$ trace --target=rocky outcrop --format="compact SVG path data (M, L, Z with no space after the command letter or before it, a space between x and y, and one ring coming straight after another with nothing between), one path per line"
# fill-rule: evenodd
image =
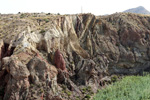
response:
M114 14L114 15L103 18L105 19L114 25L112 26L118 30L119 41L117 42L117 46L119 50L119 56L118 61L115 65L114 63L110 65L109 69L109 73L128 74L136 74L143 71L147 69L149 65L149 58L148 54L149 50L149 33L150 35L149 29L149 25L148 23L149 17L137 15L135 14ZM130 26L127 26L128 25Z
M23 99L27 100L34 99L43 98L49 95L51 95L51 98L56 95L58 91L57 80L57 69L53 66L44 61L37 57L34 58L29 61L27 65L26 65L17 58L20 56L16 55L12 55L14 56L3 58L3 65L2 70L6 69L6 70L8 74L6 75L5 76L6 83L5 94L3 99L6 100L18 100ZM47 92L44 94L42 93ZM36 91L38 92L35 92Z
M3 67L7 70L7 74L8 73L5 78L8 78L5 80L7 80L6 84L7 84L5 91L4 100L15 100L26 99L27 93L29 92L27 92L30 85L28 79L28 77L30 74L26 66L27 65L25 65L19 61L16 57L5 57L7 58L3 58L3 65L4 63Z
M149 23L150 17L148 16L139 15L126 13L117 13L112 15L106 16L95 16L91 14L65 15L46 15L46 14L41 17L37 14L25 14L24 19L20 14L14 15L1 15L0 24L4 27L0 27L0 57L1 61L0 66L0 92L1 90L0 97L6 100L22 100L20 99L29 100L56 100L71 100L87 98L89 94L91 95L104 85L111 82L111 78L108 77L113 74L137 74L145 70L149 69L150 61L149 62L150 54L149 44L150 42L150 25ZM7 22L10 25L3 25ZM16 17L11 19L8 18L14 16L12 17Z
M43 96L48 97L46 96L51 95L51 97L52 98L54 97L52 97L53 95L52 94L58 95L57 92L58 92L57 88L58 90L57 81L57 73L58 73L56 68L54 66L50 65L46 62L37 57L36 57L32 59L31 59L28 64L27 67L28 65L28 69L30 73L29 80L30 80L30 84L38 86L36 87L30 87L31 93L31 94L28 94L32 96L32 91L33 92L36 91L37 91L37 93L35 92L35 94L33 95L35 95L37 99L41 97L44 98ZM32 98L29 96L28 99ZM43 93L46 92L46 94ZM48 99L47 100L51 99L50 98Z

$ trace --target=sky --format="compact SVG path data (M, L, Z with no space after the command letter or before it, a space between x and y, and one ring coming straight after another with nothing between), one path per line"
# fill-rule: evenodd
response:
M118 12L121 12L130 8L134 8L139 6L143 6L144 7L148 10L150 11L150 0L0 0L0 13L5 14L12 13L25 12L33 12L31 13L38 12L53 13L68 14L72 14L81 13L81 7L83 13L91 13L97 15L101 15L110 14Z

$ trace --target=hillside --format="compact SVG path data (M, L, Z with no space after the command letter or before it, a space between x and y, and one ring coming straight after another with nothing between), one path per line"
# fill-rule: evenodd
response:
M150 12L143 7L141 6L138 7L129 9L123 12L127 12L139 14L150 14Z
M96 16L92 14L61 15L40 13L21 13L16 15L8 14L9 15L3 14L0 15L0 57L1 61L0 65L0 98L4 100L38 100L41 98L40 100L76 100L89 99L91 95L95 93L100 88L111 82L111 77L113 77L113 74L120 75L120 74L129 75L139 74L143 71L148 71L150 64L150 20L150 16L127 13L117 13L112 15L106 16Z

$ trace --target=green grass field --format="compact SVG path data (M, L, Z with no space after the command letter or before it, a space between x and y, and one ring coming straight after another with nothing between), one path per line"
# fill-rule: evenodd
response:
M150 100L150 75L146 75L144 76L127 76L120 81L117 82L101 90L99 90L99 91L96 95L93 100Z

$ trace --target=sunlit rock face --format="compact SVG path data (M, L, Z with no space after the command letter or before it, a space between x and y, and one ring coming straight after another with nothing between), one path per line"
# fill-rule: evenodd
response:
M6 100L69 100L82 99L87 97L85 96L89 94L91 95L99 88L103 86L111 81L109 77L112 74L137 74L145 70L149 69L150 61L149 62L150 52L149 46L150 40L150 22L149 24L150 16L122 13L117 13L112 15L106 16L97 16L90 14L66 15L44 14L43 15L36 13L33 14L27 13L24 14L10 15L0 15L0 76L0 88L3 93L4 94L0 94L0 98Z

